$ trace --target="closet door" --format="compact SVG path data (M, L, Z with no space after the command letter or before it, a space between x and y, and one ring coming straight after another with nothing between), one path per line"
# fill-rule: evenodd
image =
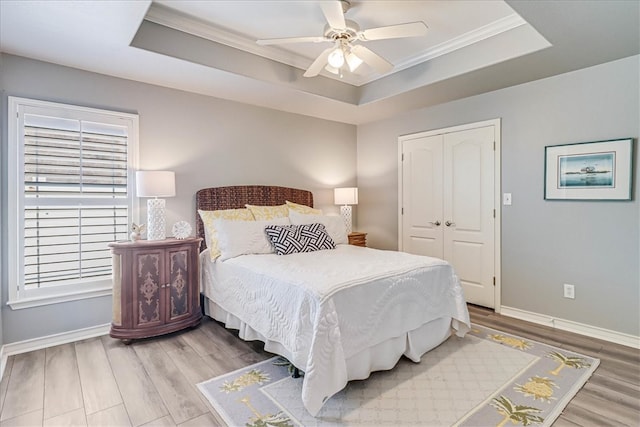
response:
M495 192L496 176L495 164L497 156L494 146L497 129L495 125L481 125L474 128L467 126L462 129L450 129L400 137L401 160L400 187L401 201L400 224L401 237L399 246L402 251L441 258L452 264L461 282L466 300L471 303L493 308L495 304L496 248L495 236L496 218Z
M453 265L462 284L467 301L487 307L494 307L494 202L494 126L478 128L445 134L443 146L443 169L444 175L443 186L443 258Z
M401 250L415 254L443 258L443 226L442 221L443 199L443 175L442 171L443 141L442 135L405 140L402 145L402 178L403 184L402 199L402 226L403 246Z

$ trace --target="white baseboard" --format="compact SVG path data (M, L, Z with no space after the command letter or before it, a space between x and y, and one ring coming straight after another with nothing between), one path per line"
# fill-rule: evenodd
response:
M108 334L110 329L111 324L105 324L96 326L37 338L3 345L0 349L0 378L2 378L8 357L14 355L49 347L64 344L81 340L100 336Z
M503 305L500 309L500 314L506 316L515 318L538 324L595 338L635 348L640 349L640 337L631 335L581 323L559 318L509 307Z

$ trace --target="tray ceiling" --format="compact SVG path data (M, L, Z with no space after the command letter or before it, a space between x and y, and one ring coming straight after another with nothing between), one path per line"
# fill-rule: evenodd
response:
M410 110L466 97L640 53L639 2L609 0L540 2L536 0L408 1L374 1L354 0L345 18L356 21L362 29L422 20L428 27L426 36L367 42L366 46L394 64L393 71L382 75L365 66L359 74L343 73L342 77L327 73L311 78L303 77L304 71L324 47L314 44L260 46L254 41L265 38L321 35L326 24L319 1L204 1L128 0L116 1L0 0L0 51L90 71L270 108L355 124L378 120Z

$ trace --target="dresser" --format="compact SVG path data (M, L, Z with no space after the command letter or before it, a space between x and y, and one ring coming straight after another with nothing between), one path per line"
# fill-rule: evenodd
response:
M353 245L366 247L366 237L367 233L359 232L353 232L349 233L348 238L349 244Z
M200 308L198 250L201 238L189 238L184 240L170 239L154 241L141 240L134 242L121 242L109 244L112 252L113 280L113 313L110 335L128 342L132 339L161 335L197 325L203 316Z

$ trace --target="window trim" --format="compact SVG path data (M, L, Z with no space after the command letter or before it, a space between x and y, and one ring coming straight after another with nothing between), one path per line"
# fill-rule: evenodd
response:
M111 295L112 289L111 279L102 279L89 283L57 286L26 291L23 296L18 295L19 283L23 278L24 250L24 216L20 213L24 206L24 136L19 134L21 115L30 110L45 109L58 109L63 117L63 111L71 114L73 119L104 121L106 117L114 122L121 121L129 127L131 134L127 136L128 157L127 182L129 215L130 221L139 223L140 212L138 199L135 195L135 171L138 167L139 118L137 114L126 113L60 103L8 96L8 151L7 155L8 165L7 193L8 239L8 305L13 309L20 309L102 296Z

